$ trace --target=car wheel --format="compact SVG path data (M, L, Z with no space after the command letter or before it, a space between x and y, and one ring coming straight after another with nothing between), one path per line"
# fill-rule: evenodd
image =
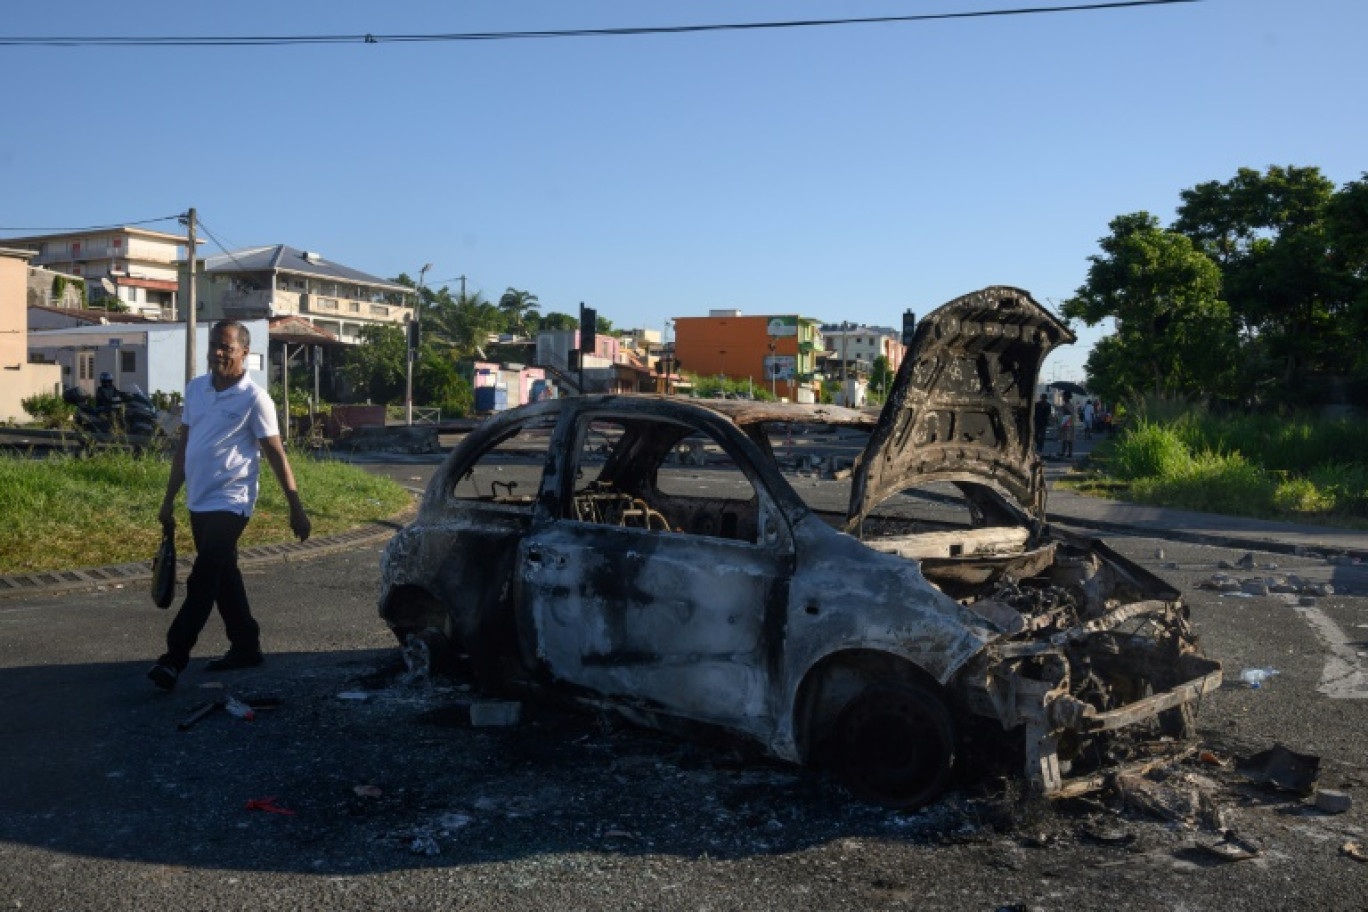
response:
M955 737L949 714L942 701L924 688L911 684L877 684L866 688L842 709L836 724L835 766L838 777L857 797L887 806L910 809L925 805L938 796L948 784L955 757Z

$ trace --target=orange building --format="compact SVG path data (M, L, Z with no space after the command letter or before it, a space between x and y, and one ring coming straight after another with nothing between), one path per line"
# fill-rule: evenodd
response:
M794 315L742 316L739 311L718 310L705 317L679 317L674 320L675 330L674 351L676 369L702 376L724 376L734 379L751 379L754 384L771 389L778 396L795 402L812 403L820 401L820 381L816 374L816 351L820 338L819 321Z

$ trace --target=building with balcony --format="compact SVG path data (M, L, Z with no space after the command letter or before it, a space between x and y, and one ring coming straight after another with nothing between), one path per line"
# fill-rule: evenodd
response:
M889 327L874 327L848 322L825 324L821 327L823 346L827 354L823 370L828 379L842 379L855 376L867 377L872 373L874 361L881 357L887 358L889 371L895 374L902 361L905 350L897 332Z
M400 326L411 319L417 294L413 289L324 259L319 253L304 251L283 244L242 249L204 258L197 274L197 319L209 322L225 319L273 319L298 316L346 345L359 344L363 327L378 325Z
M174 319L176 315L180 263L186 259L188 240L185 236L131 227L6 238L4 246L35 251L31 265L84 280L92 304L103 297L115 297L132 312L156 319Z
M820 353L821 338L818 321L797 315L744 316L738 310L714 310L706 317L679 317L674 320L673 370L702 376L719 375L735 379L749 379L756 385L771 389L778 397L801 403L820 402L821 379L817 371L817 357Z

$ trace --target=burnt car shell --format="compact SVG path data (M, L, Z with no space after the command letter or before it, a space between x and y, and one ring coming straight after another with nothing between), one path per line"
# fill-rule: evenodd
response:
M1192 705L1220 683L1220 665L1200 656L1178 592L1097 541L1051 529L1044 521L1044 472L1031 450L1031 398L1045 354L1074 337L1022 290L998 285L952 301L923 320L881 415L829 407L639 396L584 396L529 405L489 419L457 446L431 481L416 519L391 540L382 562L381 614L402 642L419 642L490 690L544 689L674 730L718 729L752 740L777 758L833 767L860 796L900 807L924 804L946 787L968 730L988 723L1039 791L1054 795L1124 754L1125 733L1185 735ZM870 434L854 473L846 516L824 516L804 502L781 472L766 429L779 422L808 422ZM935 525L879 514L880 501L924 484L953 486L967 506L971 522ZM711 453L708 469L682 472L674 462L682 450ZM695 490L689 486L718 472L733 489Z

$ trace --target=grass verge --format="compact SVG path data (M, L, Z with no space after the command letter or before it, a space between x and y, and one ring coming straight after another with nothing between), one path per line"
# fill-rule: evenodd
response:
M0 455L0 574L34 572L150 560L161 537L157 518L170 470L169 459L159 454L136 455L111 449L87 457L59 455L37 460L17 454ZM346 464L317 459L299 450L289 454L297 483L316 536L324 536L394 516L410 503L410 494L397 484ZM294 540L288 525L288 508L270 468L263 465L259 501L241 542L242 548ZM178 503L177 548L182 555L194 552L182 490Z
M1344 460L1365 451L1352 445L1358 430L1342 423L1284 419L1279 426L1242 417L1225 425L1209 416L1160 422L1140 420L1114 440L1099 443L1093 452L1094 473L1060 482L1077 492L1136 502L1213 513L1300 522L1354 529L1368 529L1368 464ZM1338 460L1326 458L1335 452Z

